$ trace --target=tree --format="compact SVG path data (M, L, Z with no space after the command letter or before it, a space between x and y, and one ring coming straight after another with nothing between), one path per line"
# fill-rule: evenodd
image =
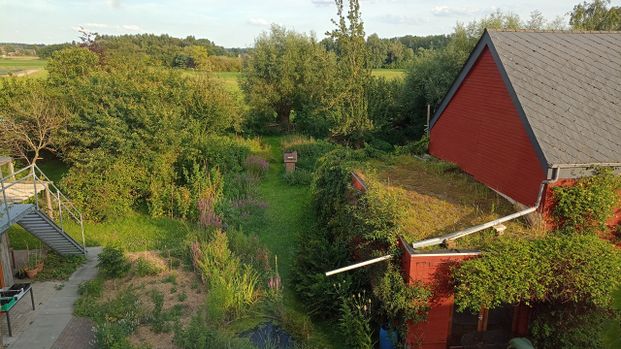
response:
M387 52L386 46L382 40L378 35L374 33L368 37L366 42L369 52L369 61L370 67L375 68L382 68L383 65L386 59L386 50Z
M570 24L573 29L586 30L599 30L604 31L621 30L621 6L613 6L608 8L611 2L610 0L594 0L592 3L584 2L575 6L570 14Z
M242 74L241 87L252 113L256 115L264 115L270 121L275 115L282 129L287 132L290 128L292 113L300 111L311 104L311 100L321 99L327 93L331 78L322 73L334 65L334 58L312 37L286 30L285 28L274 25L269 33L264 33L256 40L254 50L244 63Z
M359 0L350 0L348 14L344 15L344 0L336 0L338 20L332 20L337 28L327 34L336 42L337 50L338 82L338 89L334 111L337 122L332 131L333 137L346 143L361 147L365 136L373 127L372 123L368 115L368 105L366 97L366 90L371 74L369 67L369 57L365 39L364 26L361 18Z
M8 150L16 156L25 160L30 164L35 164L40 159L40 155L43 150L53 150L58 132L65 124L69 118L69 114L65 106L61 104L47 91L44 83L38 80L11 80L3 82L0 91L5 92L8 98L3 99L0 111L0 147Z

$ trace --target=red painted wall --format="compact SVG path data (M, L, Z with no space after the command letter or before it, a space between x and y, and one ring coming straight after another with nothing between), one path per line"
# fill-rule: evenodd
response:
M423 254L410 254L405 248L402 257L402 271L411 283L415 281L421 281L431 287L433 294L427 321L421 323L408 325L407 343L415 348L428 349L446 349L451 329L454 297L450 277L450 266L477 255L445 255Z
M525 205L531 206L535 204L541 182L546 176L507 89L487 47L481 55L444 111L431 130L429 152L437 157L456 164L466 172L474 176L477 180Z

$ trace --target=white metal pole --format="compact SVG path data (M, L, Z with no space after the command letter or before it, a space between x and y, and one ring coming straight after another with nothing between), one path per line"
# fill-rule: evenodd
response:
M358 263L345 267L326 272L325 275L328 276L334 275L340 273L372 264L392 259L395 256L391 255L388 255L376 258L362 262Z

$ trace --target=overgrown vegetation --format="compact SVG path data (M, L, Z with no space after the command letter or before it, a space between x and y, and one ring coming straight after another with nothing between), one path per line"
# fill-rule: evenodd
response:
M600 168L595 170L595 175L578 179L574 185L564 186L557 186L553 188L554 198L554 208L553 212L560 229L567 232L591 233L604 230L608 221L621 200L618 193L621 189L621 177L617 176L609 169Z
M305 301L310 312L318 317L328 317L335 312L343 313L342 327L348 331L361 331L367 328L365 317L371 316L374 324L378 323L394 329L402 329L406 320L419 321L424 319L429 294L424 287L408 287L400 274L395 270L396 266L376 266L352 271L327 278L323 272L366 259L395 252L402 225L399 193L384 189L371 174L365 177L366 189L362 192L352 186L352 173L361 168L367 156L363 150L354 151L345 149L337 149L320 158L312 184L314 208L317 226L313 231L303 235L298 243L296 286L299 295ZM374 310L371 314L361 313L356 304L351 303L350 297L367 290L375 297ZM365 342L349 343L358 347L364 347L369 343L363 338L371 338L374 333L368 332L358 337Z
M533 240L515 239L501 239L487 248L480 257L463 262L453 273L456 282L455 297L458 309L477 311L482 308L494 309L502 305L523 303L535 307L536 319L531 330L538 347L549 348L600 347L602 322L611 308L613 291L619 287L620 281L617 276L621 270L621 253L606 241L592 235L573 234L569 235L555 235ZM566 337L566 333L574 333L573 337Z

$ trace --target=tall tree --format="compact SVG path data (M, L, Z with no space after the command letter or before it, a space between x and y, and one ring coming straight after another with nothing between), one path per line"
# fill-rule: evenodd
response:
M40 155L43 150L54 150L54 144L59 131L66 123L69 117L67 109L60 103L58 98L52 97L43 82L36 80L14 80L1 82L0 91L5 96L0 103L0 147L9 151L14 155L25 160L30 164L35 164L40 159Z
M312 37L297 33L275 25L269 33L264 33L256 40L254 50L244 63L242 74L241 87L253 114L266 116L268 120L276 117L282 129L286 132L290 127L292 113L301 111L311 99L321 98L326 85L329 84L328 77L321 73L334 64L333 55L330 54Z
M621 30L621 6L615 6L607 7L611 4L611 0L594 0L592 3L584 2L575 6L570 14L570 24L574 29L585 30L595 30L608 31Z
M332 129L333 137L346 143L356 146L362 146L365 136L373 127L371 120L368 115L368 103L366 97L366 90L371 74L369 66L369 56L365 40L364 24L361 18L359 0L349 0L349 9L346 16L344 12L344 0L335 0L337 11L338 20L331 20L337 26L332 32L326 33L336 42L339 84L339 90L336 97L334 110L337 123Z

